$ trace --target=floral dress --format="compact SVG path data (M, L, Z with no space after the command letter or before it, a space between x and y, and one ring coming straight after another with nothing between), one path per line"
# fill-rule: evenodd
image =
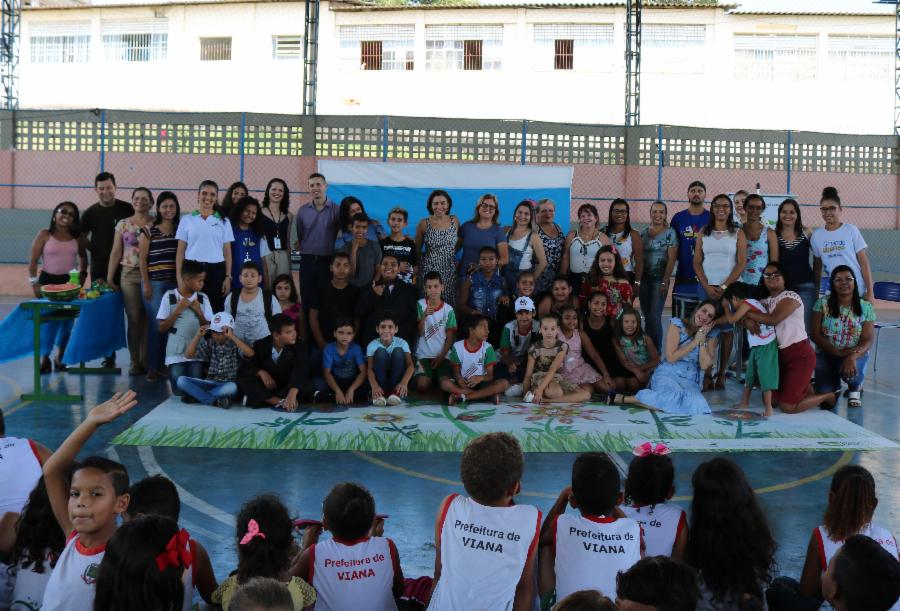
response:
M564 379L574 384L592 384L600 379L600 375L590 364L586 362L582 354L582 345L580 332L575 330L571 338L567 338L561 328L558 332L557 338L568 345L568 349L561 373Z
M455 250L458 236L458 223L453 219L447 229L440 230L432 227L430 218L425 218L426 225L424 235L424 252L421 257L420 263L421 267L420 277L424 279L425 275L430 271L436 271L441 275L443 286L442 301L455 306L456 290Z
M528 355L534 359L535 364L532 372L531 387L533 389L540 385L542 381L546 376L556 357L561 352L566 352L568 347L567 344L557 339L556 343L551 347L545 347L542 340L532 344L528 350ZM578 386L563 378L559 371L553 375L551 382L557 382L566 394L578 390Z
M123 247L122 256L120 263L124 267L138 268L140 264L139 239L140 235L145 231L144 227L136 224L129 219L125 219L118 222L115 228L116 233L122 234Z
M769 257L768 236L770 229L764 224L758 238L753 240L745 233L747 239L745 267L739 280L752 286L757 286L762 278L763 271L767 265Z
M551 237L538 225L537 229L547 260L547 265L541 276L536 280L536 293L548 291L551 287L554 279L559 271L563 255L563 249L565 241L565 234L558 224L554 223L554 227L557 232L557 237Z
M642 366L648 363L650 359L649 351L643 337L633 339L624 336L619 339L619 345L625 357L632 363L638 366Z
M607 295L608 306L607 307L607 315L613 319L617 318L626 305L631 305L633 301L634 297L632 286L627 280L615 280L611 282L606 278L602 278L595 284L585 283L582 287L580 296L582 304L588 304L591 293L598 291Z

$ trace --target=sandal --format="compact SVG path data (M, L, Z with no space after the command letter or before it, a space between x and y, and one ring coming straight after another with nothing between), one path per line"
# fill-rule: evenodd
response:
M860 391L851 391L847 393L848 399L848 407L853 408L859 408L862 406L861 395Z
M40 368L40 373L44 374L45 373L50 373L52 370L52 366L51 361L49 356L44 356L41 361Z

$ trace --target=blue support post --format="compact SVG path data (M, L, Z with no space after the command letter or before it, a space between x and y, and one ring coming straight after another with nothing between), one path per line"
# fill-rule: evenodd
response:
M786 189L785 194L791 194L792 166L792 143L793 139L791 130L787 130L786 169Z
M661 201L662 197L663 166L664 161L663 142L663 126L659 123L657 127L658 147L658 156L657 199Z
M523 120L522 123L521 148L520 161L520 165L526 165L527 147L527 132L528 120Z
M240 147L240 163L239 180L244 183L245 175L245 143L246 121L246 112L241 112L241 123L239 139Z
M106 110L101 108L100 115L100 172L105 172L106 137L105 131L106 123Z
M382 129L382 161L386 162L388 158L388 138L389 120L387 116L383 116Z

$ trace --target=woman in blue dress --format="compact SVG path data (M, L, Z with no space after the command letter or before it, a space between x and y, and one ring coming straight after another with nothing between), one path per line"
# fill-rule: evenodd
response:
M617 397L618 401L629 404L640 404L649 408L671 413L688 414L708 414L711 410L701 391L703 373L713 365L716 353L718 332L713 323L721 313L720 305L715 300L707 299L698 306L688 321L673 318L665 336L664 358L652 374L648 388L640 391L634 396Z

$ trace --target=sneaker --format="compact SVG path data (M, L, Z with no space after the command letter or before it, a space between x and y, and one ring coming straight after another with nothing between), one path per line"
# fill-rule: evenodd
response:
M382 407L386 406L387 402L385 398L383 396L373 399L372 404L377 407Z
M396 394L391 394L387 399L386 403L390 406L395 406L400 404L404 401Z
M312 399L312 403L315 404L322 402L325 398L324 392L323 394L322 391L316 390L313 392Z
M512 384L509 388L504 391L504 395L509 398L518 397L522 396L523 390L523 384Z
M220 397L214 401L214 405L219 408L224 409L230 409L231 405L231 399L228 397Z
M524 395L523 400L526 403L532 403L534 399L534 393L530 391Z

